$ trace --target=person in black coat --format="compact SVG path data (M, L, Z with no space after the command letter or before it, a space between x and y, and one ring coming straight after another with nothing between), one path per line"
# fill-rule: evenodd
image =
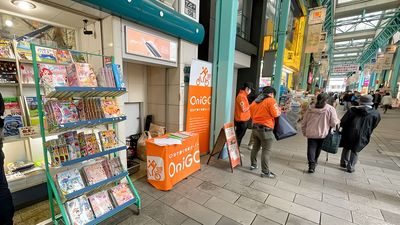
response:
M358 157L358 153L368 145L372 133L379 123L381 119L379 112L373 108L373 97L370 95L360 96L359 104L361 105L354 107L350 108L341 120L342 133L342 137L340 145L343 149L340 162L340 166L347 169L347 172L351 173L355 171L355 167Z
M5 174L4 167L4 162L5 156L3 150L2 151L3 145L3 135L4 119L3 119L5 107L4 105L4 101L2 96L0 92L0 224L3 225L12 225L13 223L14 209L12 197L11 193L8 187L8 185Z

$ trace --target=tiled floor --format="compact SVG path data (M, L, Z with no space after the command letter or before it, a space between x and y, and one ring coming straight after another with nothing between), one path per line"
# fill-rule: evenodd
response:
M250 151L242 146L243 161L244 165L231 173L227 162L220 160L212 160L212 165L203 165L201 170L175 186L173 190L166 192L156 190L143 179L136 180L135 184L142 198L143 205L140 216L133 215L132 211L126 210L117 216L105 222L104 224L120 223L121 225L132 224L169 224L173 225L184 224L216 224L220 225L249 224L255 225L268 224L284 224L291 225L308 224L337 225L358 224L362 225L375 224L400 224L400 142L399 131L400 111L390 111L382 117L382 122L375 132L370 144L360 155L360 161L356 168L356 172L351 174L347 173L338 166L340 153L336 155L329 155L329 161L325 162L325 154L321 154L320 161L315 174L306 174L306 139L300 135L275 143L272 158L272 171L279 175L276 179L261 178L258 171L248 171ZM247 138L242 142L247 144ZM201 159L204 163L207 158Z

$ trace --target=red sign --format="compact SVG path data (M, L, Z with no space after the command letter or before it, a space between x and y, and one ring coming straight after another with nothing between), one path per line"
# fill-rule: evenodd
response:
M197 60L193 60L191 65L189 86L188 95L188 101L186 121L186 130L192 132L198 133L200 141L200 154L207 154L209 150L209 145L211 110L211 95L212 91L211 87L212 69L212 64L208 62Z
M232 122L224 124L224 128L226 139L227 148L229 152L229 155L231 163L231 167L233 168L241 164L241 160L240 153L236 137L235 133L234 124L235 123Z

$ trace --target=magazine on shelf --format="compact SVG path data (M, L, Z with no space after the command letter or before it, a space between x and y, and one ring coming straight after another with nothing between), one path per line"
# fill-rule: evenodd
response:
M14 62L9 62L1 61L0 59L0 83L9 83L7 84L14 83L18 83L17 74L17 70L16 63Z
M84 195L66 202L65 205L67 211L69 216L70 222L73 225L84 225L88 223L94 219L94 215L88 200L86 196Z
M114 187L110 189L110 193L115 204L117 205L121 205L133 199L134 199L134 195L133 195L131 190L129 186L128 185L124 183L120 183L119 185Z
M55 54L55 50L51 48L36 46L36 48L37 62L48 63L57 63L57 60Z
M39 121L38 104L37 97L30 97L26 96L24 97L27 110L28 118L28 124L32 126L39 125Z
M105 118L110 118L117 117L121 116L121 112L119 107L115 99L107 98L101 100L101 106L102 110L104 113Z
M22 83L25 84L35 84L34 73L33 65L32 64L22 63L21 62L20 67Z
M4 117L4 122L3 133L4 137L15 136L19 135L19 128L23 127L23 123L22 116L20 115L9 115Z
M54 167L62 165L60 164L69 160L69 155L68 148L66 144L64 139L54 139L56 140L51 140L46 142L46 147L50 155L51 160L53 168Z
M30 46L30 43L26 41L18 41L16 49L17 49L18 57L19 60L23 60L32 61L32 54Z
M13 50L12 44L12 40L6 39L0 39L0 58L13 59L15 59L15 56Z
M116 176L120 174L124 171L121 161L119 157L114 157L114 158L103 160L102 163L104 169L108 178L115 176Z
M56 51L55 49L56 55L57 63L64 64L68 64L73 62L72 59L70 52L71 51L66 50L58 49Z
M40 79L43 86L45 95L46 95L54 91L54 88L58 86L68 86L67 81L67 73L65 65L61 65L45 64L42 63L38 65Z
M82 189L85 187L82 177L78 169L71 169L73 170L68 170L64 172L57 173L56 176L57 183L59 187L60 192L64 197L66 195Z
M78 159L76 158L81 158L81 153L78 139L78 135L77 131L70 131L59 135L59 137L61 140L62 138L65 143L68 149L69 160Z
M107 191L105 190L91 195L88 198L96 217L99 217L110 211L114 208L112 204L111 200Z
M87 59L86 61L84 54L83 53L71 50L70 53L72 57L73 62L78 63L87 63Z
M108 178L106 173L103 167L101 162L97 162L99 163L96 163L83 167L83 171L87 182L89 185L92 185L99 182L107 179Z
M100 141L103 151L106 150L117 147L118 144L116 134L114 130L110 129L111 130L100 131L99 133L99 137Z
M67 78L69 86L74 87L96 87L98 86L95 73L94 72L93 68L90 64L84 63L73 63L67 66Z
M19 97L3 97L4 106L5 108L4 112L4 116L11 115L22 115L22 111L21 106L19 99Z

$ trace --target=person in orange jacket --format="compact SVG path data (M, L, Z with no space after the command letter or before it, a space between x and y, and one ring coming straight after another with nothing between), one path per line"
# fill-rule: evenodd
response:
M253 88L253 84L250 82L245 82L239 92L236 98L235 103L235 109L234 120L235 130L238 146L240 147L241 142L246 132L250 118L250 108L248 100L248 95L254 90Z
M261 177L273 178L277 175L270 171L270 154L272 149L272 145L275 141L275 137L273 132L275 125L275 118L280 116L281 112L275 99L274 98L276 91L273 87L268 86L263 89L261 94L257 98L250 106L251 118L253 122L253 129L252 129L254 140L254 146L251 152L251 165L250 170L258 169L257 162L257 154L262 146L261 161L261 166L262 170Z

